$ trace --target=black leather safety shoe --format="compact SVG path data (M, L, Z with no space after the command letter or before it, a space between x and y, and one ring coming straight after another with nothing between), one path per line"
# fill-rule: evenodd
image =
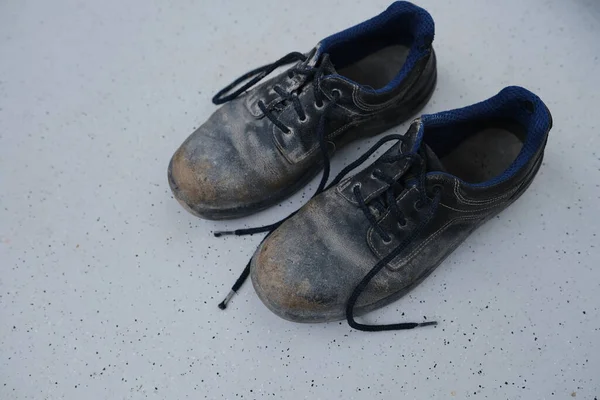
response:
M329 157L339 148L356 139L376 135L414 116L429 99L436 84L436 60L431 44L434 36L434 22L426 11L410 3L396 2L380 15L322 40L307 54L291 53L274 63L248 72L212 98L215 104L224 104L182 144L172 157L168 169L168 179L176 199L188 210L199 217L214 219L241 217L271 206L303 187L324 168L322 186L326 182L329 169ZM286 71L256 86L258 82L279 67L291 63L296 63Z
M409 329L435 322L367 325L356 322L354 316L379 308L401 297L423 280L480 225L507 207L524 193L540 168L545 146L552 121L550 113L542 101L532 93L520 87L508 87L489 100L464 108L421 117L413 122L406 135L386 137L332 181L330 186L272 232L257 249L250 266L250 275L257 293L268 308L281 317L298 322L316 322L346 319L352 327L363 330ZM384 142L391 140L399 141L370 166L353 176L342 180L343 176L361 163Z

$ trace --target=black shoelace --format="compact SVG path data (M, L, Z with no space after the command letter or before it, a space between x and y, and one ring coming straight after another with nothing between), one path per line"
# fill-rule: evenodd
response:
M379 161L386 163L392 163L407 159L412 167L411 169L416 169L415 174L420 199L415 203L415 208L422 213L418 224L391 252L376 264L354 289L346 305L346 318L348 323L352 328L364 331L384 331L410 329L423 326L437 325L437 321L430 321L419 323L400 323L380 325L368 325L357 322L354 317L354 308L358 299L373 278L390 262L396 257L415 239L419 236L435 214L439 204L441 192L437 186L434 190L433 200L427 196L425 177L426 171L426 165L424 159L418 154L400 154L384 156ZM372 201L372 207L376 209L380 215L384 212L387 205L393 216L400 226L404 226L407 222L403 213L396 204L396 193L399 183L379 170L375 170L372 176L386 183L388 187L382 196ZM390 242L392 239L388 233L380 227L371 207L365 201L359 185L354 185L353 192L355 198L364 214L380 237L385 242Z
M324 74L324 65L328 55L324 53L319 67L297 66L289 69L287 73L291 79L295 74L306 76L305 82L312 81L315 103L318 108L324 107L316 129L317 139L319 144L323 169L322 177L318 187L313 197L322 192L329 178L330 168L330 159L325 132L325 125L327 117L339 99L339 93L334 90L331 100L325 106L325 98L320 88L320 81ZM222 104L234 99L264 78L278 67L298 61L306 61L306 56L297 52L293 52L270 64L255 69L245 74L217 93L212 100L214 104ZM289 128L280 122L276 114L278 103L290 101L294 108L300 120L304 120L306 115L296 93L287 93L280 87L275 85L273 89L280 97L279 101L273 102L267 107L262 100L257 104L265 116L284 132L290 132ZM266 232L271 233L288 218L294 214L292 214L285 219L269 225L259 227L229 231L217 231L213 233L217 237L225 235L249 235ZM219 308L225 309L228 303L246 280L250 271L250 262L249 262L224 300L219 304ZM226 94L249 78L250 80L231 93Z
M292 52L271 64L266 65L255 69L243 75L217 93L212 100L214 104L218 105L232 100L267 76L277 68L295 62L300 61L304 62L308 59L304 54L297 52ZM267 107L261 99L257 104L262 113L275 125L284 133L289 133L290 129L279 120L275 112L278 108L278 105L283 102L290 101L301 122L306 120L306 114L296 93L299 89L294 90L294 92L287 92L278 85L274 85L273 90L279 97L278 101L273 102ZM315 103L316 107L321 108L324 104L324 96L320 89L320 81L324 74L324 68L328 55L324 54L319 67L301 66L296 66L289 69L286 73L290 79L297 75L301 75L305 76L305 82L312 81ZM225 95L230 91L237 86L249 79L250 80L232 93Z
M295 66L286 72L291 79L295 74L305 76L305 83L312 81L315 103L316 107L323 108L317 127L316 132L322 158L323 173L320 183L313 197L323 191L329 177L330 169L330 157L325 132L325 125L327 117L339 99L339 91L332 91L332 99L325 106L325 97L320 88L320 83L325 71L323 67L327 64L328 55L323 53L319 67ZM222 104L234 99L264 78L278 67L298 61L304 62L308 59L303 53L293 52L272 63L255 69L243 75L217 93L212 100L214 104ZM284 132L289 133L290 129L280 122L276 113L277 105L287 101L291 102L301 122L306 119L306 115L296 93L301 89L297 87L293 93L286 93L281 87L274 85L273 90L281 97L267 107L262 100L258 101L258 106L265 116ZM270 232L277 228L284 220L273 224L256 228L240 229L233 231L218 231L213 234L218 237L225 235L249 235L264 232ZM224 301L219 306L224 309L228 301L236 290L232 290ZM249 81L230 94L225 94L249 78ZM244 278L239 285L234 287L239 288L249 273L249 264Z
M407 237L386 256L376 264L355 288L346 305L346 316L348 324L353 328L364 331L380 331L410 329L421 326L434 325L438 322L432 321L417 323L402 323L382 325L368 325L357 322L354 318L354 307L359 297L376 274L404 250L411 241L418 237L434 215L439 203L440 192L436 191L433 199L427 197L425 185L425 161L417 154L400 154L384 157L380 161L391 163L405 159L417 167L417 183L420 195L420 208L426 210L418 224ZM325 122L330 111L337 103L338 98L335 94L333 99L326 105L319 121L316 131L322 157L323 173L319 186L311 198L313 198L325 190L337 184L350 172L362 164L383 145L391 140L404 141L401 135L388 135L380 140L361 156L342 170L326 187L330 170L330 158L325 133ZM271 64L250 71L217 93L213 99L213 103L221 104L234 99L279 67L297 61L305 61L307 57L300 53L294 52ZM389 185L383 199L379 198L372 201L372 206L381 213L388 206L400 225L406 224L406 220L402 212L396 205L394 193L397 181L376 169L374 176ZM322 108L324 100L319 86L323 73L322 67L294 67L287 71L290 78L295 74L306 75L306 82L312 79L316 106ZM392 238L379 225L376 217L362 195L359 186L355 186L353 190L356 199L362 211L382 240L388 242ZM297 211L280 221L266 226L228 231L215 231L214 236L233 235L239 236L267 232L261 243L285 221L295 215ZM287 93L280 87L275 85L273 90L280 96L279 102L290 101L301 121L306 117L300 101L295 93ZM219 309L225 309L228 303L248 278L250 271L250 260L225 298L219 305ZM277 119L275 101L268 107L260 100L257 104L265 116L284 132L289 132L289 128L284 125ZM229 95L224 95L249 78L251 80Z

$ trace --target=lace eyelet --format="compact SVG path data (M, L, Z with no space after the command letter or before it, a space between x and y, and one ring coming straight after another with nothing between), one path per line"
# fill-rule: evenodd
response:
M371 176L372 179L380 179L375 175L382 174L382 171L380 169L376 169L372 171Z
M434 184L432 187L433 192L436 194L441 193L439 194L443 193L444 189L444 186L441 184Z
M286 131L281 131L286 135L290 135L292 134L292 130L288 128L288 130Z
M383 245L384 244L386 245L391 243L392 242L392 238L389 236L388 235L388 240L384 240L386 239L382 238Z
M322 100L320 105L319 106L315 100L314 105L314 106L316 110L320 110L324 108L324 103Z
M414 202L414 208L416 211L420 211L423 207L421 200L418 200Z
M332 89L331 93L333 97L338 99L342 97L343 94L342 91L336 88L335 88L333 89ZM337 95L334 94L338 93L337 94Z
M407 151L406 147L407 147L406 143L405 142L401 142L399 146L399 153L401 154L405 154Z
M298 119L299 123L303 124L307 122L309 119L307 115L304 115L306 116L302 119L298 118L300 119Z
M399 228L403 229L407 225L407 221L405 220L401 220L403 221L398 221L398 223L397 224Z

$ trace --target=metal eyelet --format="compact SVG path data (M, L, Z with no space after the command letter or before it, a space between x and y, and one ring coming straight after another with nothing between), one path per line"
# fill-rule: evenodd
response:
M314 106L316 110L320 110L324 108L325 105L323 101L321 101L321 106L317 105L316 100L314 103Z
M421 200L416 200L413 205L415 210L418 211L420 211L423 207Z
M304 119L300 119L300 118L298 119L299 123L303 124L308 122L309 118L308 115L305 115Z
M401 154L405 154L407 152L406 149L407 146L405 142L401 142L399 146L399 153Z
M386 240L382 238L383 245L384 244L386 245L391 243L392 241L392 239L390 235L389 238L386 242Z
M399 221L398 222L397 224L399 228L403 229L407 225L407 221L405 220L401 221L403 222Z
M375 175L378 174L382 174L382 171L380 169L376 169L372 171L371 176L372 179L378 179L376 180L380 179Z
M336 88L333 88L331 92L332 96L336 93L339 95L335 96L333 97L341 98L343 94L342 91Z

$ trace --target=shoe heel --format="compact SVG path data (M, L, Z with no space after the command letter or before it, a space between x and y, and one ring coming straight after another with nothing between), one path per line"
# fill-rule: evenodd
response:
M424 81L417 83L418 88L412 90L411 98L404 100L412 106L402 110L392 107L377 116L377 120L351 129L339 138L336 142L336 148L340 148L358 139L376 136L409 120L415 118L422 109L428 102L434 93L437 82L437 77L436 56L432 49L432 65L427 68L433 68Z

